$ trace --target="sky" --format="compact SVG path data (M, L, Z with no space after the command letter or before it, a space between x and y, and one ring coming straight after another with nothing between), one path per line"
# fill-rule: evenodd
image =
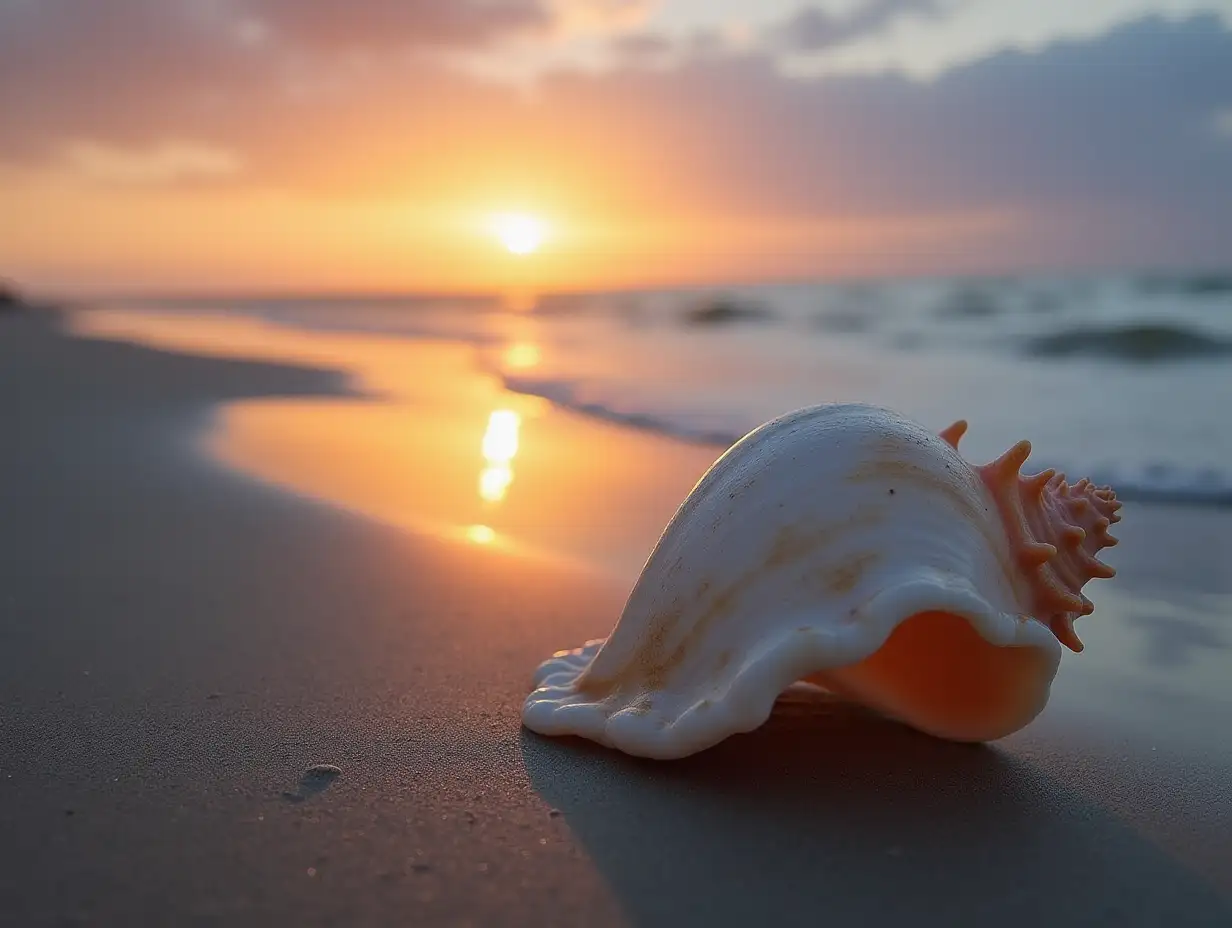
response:
M1232 265L1232 0L559 0L0 0L0 273L34 289L62 292L378 291L628 287L849 276L1217 268ZM521 255L501 246L499 215L537 222L543 245Z

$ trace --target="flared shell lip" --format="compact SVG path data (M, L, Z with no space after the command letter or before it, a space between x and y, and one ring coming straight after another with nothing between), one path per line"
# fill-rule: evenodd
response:
M926 612L947 612L965 619L984 640L997 647L1030 647L1045 653L1047 678L1039 681L1044 691L1050 686L1060 662L1061 645L1047 626L1031 616L997 610L964 578L929 572L903 581L872 596L841 623L819 621L818 615L801 614L796 621L783 621L775 637L767 639L750 655L725 691L700 698L673 719L631 705L608 716L601 702L581 702L572 684L602 645L602 640L591 641L581 650L560 655L542 664L535 676L535 689L528 697L523 708L523 724L542 735L580 735L633 755L659 759L675 759L697 753L733 735L754 730L767 721L779 696L791 685L811 675L856 663L878 651L897 627L911 617Z

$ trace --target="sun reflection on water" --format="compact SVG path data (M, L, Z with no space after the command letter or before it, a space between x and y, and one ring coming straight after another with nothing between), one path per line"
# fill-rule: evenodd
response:
M478 494L485 502L496 503L504 499L513 480L512 460L518 452L521 417L518 412L508 409L501 409L491 412L481 448L485 466L480 473L478 483Z
M504 361L508 367L516 369L526 369L536 366L540 359L540 351L535 344L528 342L517 342L509 347L505 352Z
M484 545L491 544L496 538L496 533L490 526L479 524L467 526L465 530L465 535L467 539L477 544Z
M499 502L504 498L512 481L513 475L510 466L487 466L481 471L479 479L479 494L486 502Z

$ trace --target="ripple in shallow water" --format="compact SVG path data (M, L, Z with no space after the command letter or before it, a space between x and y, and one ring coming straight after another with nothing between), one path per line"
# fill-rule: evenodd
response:
M685 324L691 326L703 326L726 325L741 323L761 323L774 321L777 315L767 308L755 303L738 302L729 298L720 297L693 307L682 314Z

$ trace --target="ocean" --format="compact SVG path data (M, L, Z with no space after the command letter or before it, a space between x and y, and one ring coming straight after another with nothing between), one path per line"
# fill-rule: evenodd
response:
M988 461L1024 437L1035 446L1027 470L1052 467L1114 486L1121 498L1232 506L1232 278L1232 274L974 278L862 281L527 296L436 296L124 300L116 309L253 316L282 326L464 342L474 347L475 363L514 391L536 395L579 413L722 448L768 418L801 406L827 402L867 402L891 407L937 430L962 417L972 425L961 450L972 461Z

